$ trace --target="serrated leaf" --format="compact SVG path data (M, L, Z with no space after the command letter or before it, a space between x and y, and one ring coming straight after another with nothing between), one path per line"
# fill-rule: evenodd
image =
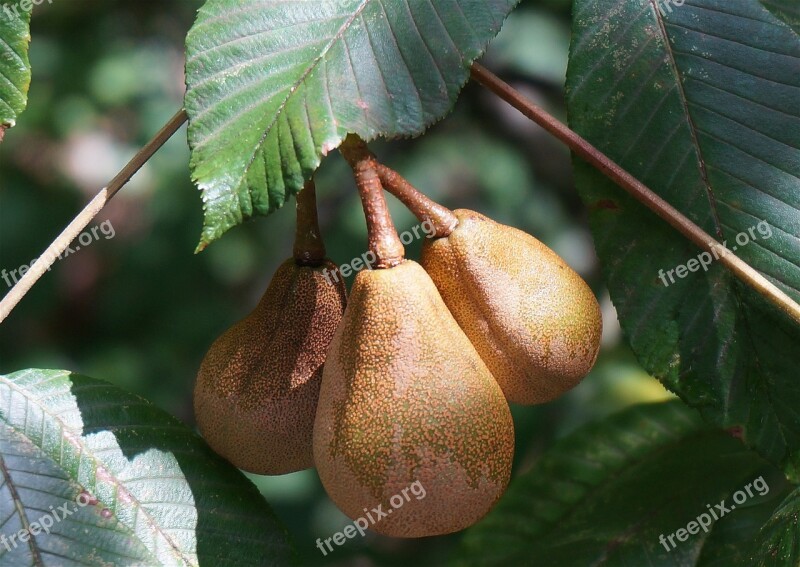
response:
M795 0L760 0L763 5L779 18L791 26L798 35L800 35L800 4ZM800 41L800 36L797 40Z
M568 103L572 127L737 254L795 300L800 300L800 61L800 46L793 32L756 1L692 0L680 5L652 0L624 0L613 5L595 0L577 0L568 78ZM591 212L590 221L604 273L626 337L644 367L710 421L724 427L742 426L745 441L798 480L800 469L800 388L796 388L800 328L712 260L707 271L689 263L701 251L590 167L576 160L576 182Z
M781 474L731 436L705 424L696 413L677 401L635 406L605 420L585 426L551 447L532 469L514 480L496 508L481 522L467 532L459 564L489 566L533 564L543 567L619 565L749 567L751 558L750 541L788 488ZM668 537L723 501L726 508L735 507L710 525L681 541L673 537L674 547ZM749 488L753 495L737 507L730 496L755 480L759 489ZM661 534L668 544L661 544Z
M24 110L27 103L27 95L31 77L31 69L28 57L28 49L30 41L30 35L29 28L32 4L27 4L27 11L16 0L0 0L0 141L2 141L5 129L13 127L19 114Z
M339 145L347 133L356 133L365 139L418 135L450 110L469 75L469 64L479 56L518 0L324 0L312 2L289 2L274 0L207 0L187 37L185 108L188 114L192 174L203 195L205 218L200 250L227 230L255 215L266 215L283 205L288 197L297 193L319 164L321 158Z
M213 453L195 433L145 400L103 382L60 370L25 370L0 377L0 520L6 537L30 526L62 506L77 510L62 520L56 519L49 533L41 532L13 547L0 545L0 564L15 565L177 565L287 565L290 552L285 531L253 485L236 469Z

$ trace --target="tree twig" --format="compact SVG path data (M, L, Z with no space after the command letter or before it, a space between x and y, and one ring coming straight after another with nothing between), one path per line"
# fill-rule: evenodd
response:
M180 127L188 119L185 112L182 108L165 125L130 161L85 207L58 236L0 302L0 323L6 319L13 309L31 288L65 251L69 245L86 227L107 203L154 154Z
M748 264L742 260L667 202L582 137L479 64L473 63L471 71L472 78L492 92L567 145L572 151L597 169L700 248L712 254L739 279L753 288L792 318L795 322L800 323L800 305Z

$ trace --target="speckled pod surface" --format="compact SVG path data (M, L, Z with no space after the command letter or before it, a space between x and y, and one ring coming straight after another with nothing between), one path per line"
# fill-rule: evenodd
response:
M279 267L260 302L252 313L229 329L214 342L203 361L197 377L194 394L194 404L198 427L211 447L237 467L258 474L284 474L313 466L312 442L313 426L326 352L345 309L346 290L335 265L329 261L318 267L300 267L290 258Z
M344 317L328 352L314 431L314 456L319 475L330 497L344 513L354 520L379 505L391 509L390 499L418 481L426 491L423 499L412 498L369 528L393 537L423 537L456 532L473 524L486 514L503 493L510 477L514 445L513 423L507 402L483 361L449 312L432 281L419 264L407 260L393 268L361 271L356 277Z
M579 383L592 367L598 354L602 323L599 305L591 289L557 254L533 237L517 229L497 223L478 213L466 210L455 210L459 223L448 237L424 241L420 263L433 280L446 304L485 362L510 402L527 405L551 401Z

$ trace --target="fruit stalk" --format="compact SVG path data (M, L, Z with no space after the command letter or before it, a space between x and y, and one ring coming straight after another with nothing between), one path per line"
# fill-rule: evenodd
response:
M325 261L326 253L324 243L322 239L318 221L315 184L312 178L304 186L297 196L296 209L297 218L295 239L293 253L296 264L300 266L309 266L313 267L321 265Z
M399 200L422 222L431 222L434 231L433 238L441 238L449 236L458 224L458 219L452 211L430 199L418 190L408 181L394 170L378 162L376 169L385 189Z
M383 193L383 188L376 169L377 163L375 157L368 149L365 142L357 136L350 134L340 146L340 151L353 170L365 214L368 232L368 247L375 257L375 268L388 268L401 264L404 259L404 249L392 221Z

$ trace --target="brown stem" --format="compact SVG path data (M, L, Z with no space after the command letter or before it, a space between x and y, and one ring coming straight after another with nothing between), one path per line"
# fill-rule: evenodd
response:
M753 288L792 318L795 322L800 323L800 305L757 271L726 248L675 208L600 151L586 140L479 64L473 63L471 71L472 78L567 145L572 151L593 166L703 250L712 254L738 278Z
M385 189L397 198L422 222L431 222L434 231L433 238L440 238L449 236L458 224L458 220L452 211L432 200L419 191L409 182L397 172L383 164L377 163L376 168Z
M304 184L303 188L296 197L296 212L297 216L295 240L293 254L296 264L303 266L320 266L326 258L326 252L318 222L315 184L312 178Z
M350 134L339 148L340 152L352 168L361 198L366 220L368 232L368 248L375 256L375 268L387 268L395 266L403 262L404 258L404 248L393 224L383 192L383 188L376 169L377 164L375 158L368 149L364 141L357 136Z
M110 200L132 177L154 155L157 150L161 148L183 124L188 118L185 109L180 109L154 136L150 141L145 144L123 168L109 183L107 187L108 200Z
M188 119L185 111L181 108L130 161L85 207L56 238L0 302L0 324L7 316L32 287L65 251L71 242L79 235L106 204L177 130Z

